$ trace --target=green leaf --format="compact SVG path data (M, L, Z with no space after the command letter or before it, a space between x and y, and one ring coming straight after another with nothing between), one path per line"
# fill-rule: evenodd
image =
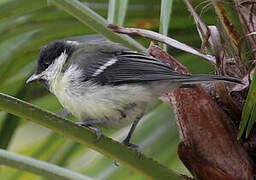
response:
M0 4L0 20L2 20L10 17L15 16L22 14L27 11L33 9L40 8L47 5L45 0L35 0L37 1L31 0L10 0L12 1L8 1L2 4ZM17 8L18 7L20 8Z
M0 163L6 165L14 167L28 171L53 179L60 180L71 180L75 179L84 180L92 180L92 178L87 177L75 172L71 171L67 169L63 168L41 161L28 157L16 154L17 153L10 152L0 149Z
M52 3L61 8L70 14L75 17L81 22L87 25L97 32L101 34L110 40L114 42L117 42L122 44L128 47L139 51L146 52L146 49L136 41L129 37L124 35L120 35L111 31L111 30L107 28L107 21L102 17L89 8L83 5L83 4L76 0L51 0Z
M109 24L116 24L122 26L124 22L127 10L128 2L128 0L109 0L108 11L108 18L107 20Z
M126 147L119 143L107 137L103 136L99 142L95 144L96 135L91 131L87 129L77 125L71 121L62 118L33 105L9 96L2 93L0 93L0 109L36 123L51 129L56 132L63 135L67 136L75 141L87 146L129 167L137 172L142 174L149 179L180 179L180 176L179 176L166 167L146 157L145 155L141 154L140 159L137 158L137 153L136 151ZM154 171L151 170L154 169Z
M117 24L121 26L125 23L124 22L128 6L128 0L118 0L118 17Z
M116 3L116 0L109 0L108 7L108 15L107 22L110 24L115 24L114 20L115 18Z
M249 91L247 97L246 102L243 109L240 125L239 126L238 139L240 139L245 131L245 128L246 130L246 138L248 138L252 128L255 123L256 114L256 110L255 106L256 102L256 73L254 73L252 82L251 83ZM247 130L246 128L247 127Z
M246 132L246 138L248 138L253 127L255 123L256 117L256 103L254 103L252 109L251 110L250 117L248 125Z
M11 114L7 114L5 119L4 120L1 131L0 132L0 148L3 149L7 149L8 146L12 138L15 131L18 126L20 119L20 118ZM24 94L26 90L24 86L23 85L17 93L17 96L20 97L22 97Z
M168 36L168 30L170 21L170 17L172 12L172 8L173 0L161 0L161 8L160 21L159 32L164 35ZM159 45L166 51L167 50L167 46L168 45L160 43L162 44Z

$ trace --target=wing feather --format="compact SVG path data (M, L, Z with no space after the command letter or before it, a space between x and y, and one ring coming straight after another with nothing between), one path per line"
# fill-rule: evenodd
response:
M113 85L127 83L134 83L150 81L165 80L184 81L184 79L189 79L190 75L181 74L174 71L172 67L164 62L151 56L145 55L147 54L137 53L133 51L125 51L118 55L108 58L99 60L96 62L91 64L89 68L86 71L86 80L94 80L99 83L104 84L111 84Z

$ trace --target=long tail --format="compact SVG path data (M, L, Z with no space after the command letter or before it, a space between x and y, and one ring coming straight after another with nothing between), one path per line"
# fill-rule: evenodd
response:
M202 74L193 74L189 76L191 77L187 79L182 81L182 84L194 84L203 82L216 81L224 81L234 83L243 84L242 81L236 78L223 76L218 75Z

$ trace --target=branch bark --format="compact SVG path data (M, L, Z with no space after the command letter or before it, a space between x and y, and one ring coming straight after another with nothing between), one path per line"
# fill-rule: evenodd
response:
M124 34L127 34L140 36L155 40L164 43L168 45L192 54L197 55L204 58L210 62L211 64L215 65L216 59L215 61L215 57L208 54L203 54L191 47L187 45L176 40L161 34L148 30L136 28L127 28L116 25L111 24L107 27L116 32Z

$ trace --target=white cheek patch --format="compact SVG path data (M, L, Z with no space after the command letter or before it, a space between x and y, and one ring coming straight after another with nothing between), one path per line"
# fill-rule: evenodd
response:
M61 77L60 75L62 74L61 71L68 57L68 54L67 56L66 51L64 51L59 57L55 59L53 63L45 70L46 79L48 80L49 84L49 88L51 92L55 93L55 92L57 88Z
M68 56L66 53L66 51L62 52L60 56L53 61L55 62L51 64L45 71L46 73L49 77L50 78L54 78L60 71L61 73L61 68L62 70L63 66L65 63Z
M100 74L106 69L110 66L117 62L119 60L117 59L110 59L110 60L101 66L100 65L99 69L96 70L92 76L94 76L94 77Z

